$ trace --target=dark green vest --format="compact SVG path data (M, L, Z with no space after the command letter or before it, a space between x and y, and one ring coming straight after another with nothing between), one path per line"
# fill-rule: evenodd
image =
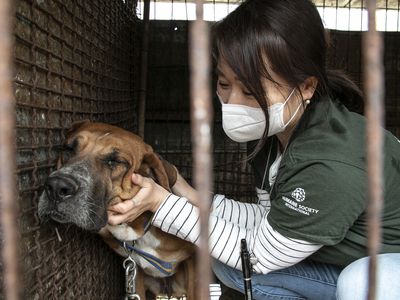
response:
M326 98L308 105L299 123L283 156L275 183L271 192L271 210L268 216L268 221L275 230L288 237L325 245L310 258L318 261L340 265L346 265L359 258L367 255L367 222L366 209L368 200L365 142L365 117L349 111L337 101ZM384 197L385 203L382 218L382 253L400 252L400 142L389 132L385 130L384 163ZM276 137L272 137L251 163L254 170L256 185L260 187L266 164L266 157L271 146L273 155L269 165L276 159ZM269 191L268 179L264 188Z

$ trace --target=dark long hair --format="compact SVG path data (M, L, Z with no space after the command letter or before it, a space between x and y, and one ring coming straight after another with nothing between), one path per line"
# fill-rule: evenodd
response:
M298 88L309 77L313 76L317 78L318 82L312 101L317 101L327 95L338 99L349 109L355 111L361 111L363 104L362 94L358 87L345 75L341 71L328 70L326 66L327 41L325 31L319 14L314 4L309 0L247 0L225 18L213 26L213 56L216 61L222 56L244 85L254 96L263 110L267 119L264 135L251 155L252 158L264 145L267 137L268 125L267 95L262 84L262 79L265 78L279 84L272 79L269 69L286 80L290 86ZM269 63L267 67L265 57Z

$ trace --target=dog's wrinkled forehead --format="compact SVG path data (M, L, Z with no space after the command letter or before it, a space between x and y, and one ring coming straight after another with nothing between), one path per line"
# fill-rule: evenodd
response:
M104 126L100 123L85 123L77 128L75 128L67 133L66 142L69 147L74 148L75 154L78 155L99 155L112 154L117 155L127 161L133 166L139 167L141 161L147 150L145 145L139 137L123 129L112 126Z

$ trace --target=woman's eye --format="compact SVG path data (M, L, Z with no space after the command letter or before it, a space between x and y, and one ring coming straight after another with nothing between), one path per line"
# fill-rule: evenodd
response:
M251 92L243 91L243 93L244 95L249 97L253 97L253 94Z
M224 82L218 81L218 85L223 89L225 89L229 87L229 84Z

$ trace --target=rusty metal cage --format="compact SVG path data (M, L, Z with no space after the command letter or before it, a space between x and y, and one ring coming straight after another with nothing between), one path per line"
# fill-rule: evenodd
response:
M56 149L62 142L65 130L75 121L86 119L110 123L137 132L137 115L139 97L141 25L139 4L137 0L7 0L13 3L15 12L14 31L16 122L16 147L18 226L20 245L19 262L22 281L21 298L29 299L121 299L123 295L123 277L120 258L109 249L97 235L69 226L49 224L41 224L36 213L38 200L45 179L55 167L58 153ZM171 18L166 20L151 20L149 29L148 76L145 122L145 141L152 145L157 152L176 165L185 178L192 180L192 154L188 52L189 20L175 20L171 8ZM244 160L247 152L246 145L232 142L223 134L219 102L214 98L213 148L214 170L214 190L240 201L254 201L255 193L250 169ZM400 93L399 78L400 36L398 31L384 33L384 53L386 96L386 127L400 137ZM347 71L361 87L363 77L361 31L331 30L329 63ZM215 1L206 1L214 5L214 17L218 8L228 12L232 3L236 4L242 1ZM322 1L314 1L321 7L329 6L339 10L343 1ZM380 8L400 12L399 2L385 1L391 5ZM0 299L3 299L3 263L0 258ZM186 3L191 1L160 1L173 7L176 2ZM4 246L2 231L0 227L0 247Z
M180 20L176 5L180 2L185 2L184 14L187 19L189 15L187 1L160 1L171 4L169 10L162 16L163 20L157 19L157 8L150 12L154 19L150 23L149 68L148 66L149 82L147 98L146 125L145 137L148 142L153 145L156 150L176 165L186 179L190 180L192 176L192 162L191 158L192 150L190 124L191 120L189 100L189 69L188 62L189 20ZM335 68L344 70L359 86L364 91L365 62L362 57L363 49L362 41L363 31L368 29L362 24L356 24L358 29L351 29L350 12L354 8L362 15L361 7L366 7L366 1L320 1L316 0L315 3L323 15L325 9L333 9L335 16L333 22L337 25L335 29L326 30L330 43L328 59L328 65ZM220 107L218 100L214 97L214 108L213 139L214 147L212 153L214 165L213 171L214 179L214 191L240 201L255 201L251 171L244 161L247 152L246 145L231 142L222 131ZM383 60L385 71L385 101L386 119L383 125L398 137L400 136L400 101L398 80L400 71L398 67L399 47L399 2L379 1L378 7L385 17L380 19L380 23L384 42L384 55ZM214 19L220 10L228 12L234 9L230 6L242 1L211 1L204 1L214 6L213 11ZM388 17L393 12L396 17L394 30L387 31ZM346 23L340 17L338 11L343 15L348 14L349 18ZM239 295L232 295L228 292L225 297L233 299ZM215 83L215 77L211 82Z
M58 154L56 149L62 142L65 130L75 121L87 119L110 123L132 130L136 130L136 108L134 99L137 92L136 84L138 76L137 68L140 43L140 23L136 16L135 1L109 0L90 1L72 0L65 1L19 0L14 3L15 12L14 33L16 120L18 215L20 238L20 260L23 285L22 299L117 299L123 296L123 274L120 258L115 254L93 233L84 232L73 226L57 225L58 231L54 230L54 224L40 224L36 213L38 199L45 179L55 167Z
M192 175L191 153L192 153L190 122L188 46L190 20L183 20L177 11L176 4L186 5L184 18L191 14L186 11L190 8L185 1L160 1L165 5L170 4L170 9L163 14L155 7L157 0L151 3L149 38L148 92L147 93L145 139L160 153L177 166L184 176L190 180ZM222 128L220 106L218 100L214 95L213 153L214 163L214 190L241 201L254 201L255 197L252 181L251 170L244 160L246 156L247 150L245 145L232 142L224 133ZM327 29L330 43L328 59L328 65L343 70L363 89L362 46L362 31ZM400 35L398 32L384 32L384 54L386 93L385 100L387 114L386 128L399 137L400 133L400 87L397 82L400 75L400 71L398 67ZM240 0L234 1L204 1L211 5L219 5L213 12L214 17L218 14L218 10L226 13L234 9L233 4L239 4ZM342 7L346 10L352 9L351 0L349 6L334 0L330 5L336 10ZM388 11L400 11L392 2L391 7L382 5L379 7ZM314 1L320 9L324 10L325 1ZM215 84L215 76L211 77L212 83ZM340 19L333 22L340 23Z
M145 139L163 156L175 164L186 179L191 180L192 176L192 151L190 121L188 46L188 30L189 22L173 20L168 21L152 20L150 24L149 51L148 84ZM255 195L249 168L245 161L247 150L246 145L233 142L223 133L219 101L215 98L213 102L214 116L213 132L214 190L241 201L253 201ZM214 77L209 79L215 84L216 81Z

